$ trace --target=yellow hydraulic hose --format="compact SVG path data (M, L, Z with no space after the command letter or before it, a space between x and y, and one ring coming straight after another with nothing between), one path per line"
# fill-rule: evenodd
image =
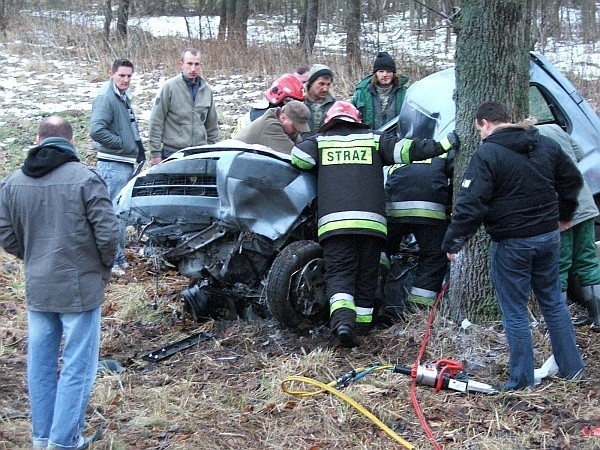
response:
M302 376L289 376L282 381L281 385L284 392L297 397L306 397L316 395L327 392L334 395L349 404L375 424L393 439L408 449L416 449L414 446L402 438L374 415L350 397L335 388L338 382L334 381L326 384L314 379ZM320 389L312 391L307 391L293 390L287 385L293 382L297 382L315 386ZM395 366L387 365L389 366L380 366L372 368L360 369L356 369L356 374L367 371L391 369Z

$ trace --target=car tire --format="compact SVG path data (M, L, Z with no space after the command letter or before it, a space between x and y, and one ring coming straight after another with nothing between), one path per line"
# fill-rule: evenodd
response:
M328 320L329 304L326 298L324 276L324 262L322 256L322 249L319 244L313 241L302 240L293 242L283 249L274 260L268 275L266 286L266 301L270 314L282 324L289 327L304 329L323 324Z

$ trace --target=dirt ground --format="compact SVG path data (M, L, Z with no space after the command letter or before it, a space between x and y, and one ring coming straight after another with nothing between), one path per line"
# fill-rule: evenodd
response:
M115 360L124 370L120 372L100 371L88 409L89 427L104 427L104 435L91 449L365 449L414 448L479 449L600 449L600 423L598 346L600 334L578 327L577 340L587 365L587 380L573 383L554 377L531 390L493 395L462 393L417 385L414 393L437 445L431 443L411 401L411 378L388 369L375 370L340 391L371 412L405 442L395 440L345 401L328 393L298 397L285 393L281 383L292 375L306 377L327 384L351 370L375 365L412 367L426 334L427 313L416 313L403 323L375 331L354 350L340 348L324 328L299 332L280 327L273 319L192 322L182 314L180 292L188 282L174 272L159 272L131 246L127 254L131 267L125 277L111 280L103 314L101 360ZM28 448L30 438L25 370L27 329L21 264L2 253L0 311L0 449ZM499 326L482 327L473 325L465 330L437 315L433 322L422 363L432 364L444 358L460 361L472 380L492 384L507 377L506 343ZM206 338L160 362L148 362L142 357L152 352L159 354L169 345L199 333ZM542 322L533 330L538 366L551 354ZM286 384L294 390L315 390L314 386L297 382Z

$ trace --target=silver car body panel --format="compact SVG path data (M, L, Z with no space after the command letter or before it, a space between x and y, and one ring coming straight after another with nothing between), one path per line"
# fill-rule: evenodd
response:
M119 216L130 223L136 223L147 227L145 232L155 235L175 238L189 232L204 230L216 221L245 232L255 233L274 241L285 237L299 220L302 212L316 197L316 183L314 175L299 171L291 165L289 156L262 146L250 145L234 140L226 140L216 144L187 149L177 152L161 163L143 172L128 183L121 193L118 202Z
M530 113L534 115L539 114L540 123L557 123L574 137L583 147L586 156L578 165L593 194L600 193L600 119L594 110L575 88L570 81L543 56L531 51L530 68ZM403 136L440 139L455 129L455 106L453 98L455 87L455 70L451 68L433 74L417 81L408 88L400 117L381 127L387 129L397 125L397 132Z

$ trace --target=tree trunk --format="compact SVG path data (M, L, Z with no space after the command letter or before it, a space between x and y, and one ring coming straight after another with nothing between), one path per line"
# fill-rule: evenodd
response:
M473 115L478 105L483 101L494 100L505 103L516 122L527 116L528 109L530 17L531 11L527 0L461 0L461 14L457 20L456 67L456 130L461 139L461 147L456 157L454 176L455 194L459 191L464 173L470 159L481 141L473 125ZM469 242L459 256L459 262L452 265L450 278L451 282L448 299L443 304L443 311L456 321L467 317L471 320L485 321L498 318L498 313L489 268L489 238L481 229Z
M110 28L112 20L112 1L110 0L105 0L105 4L104 26L103 30L104 38L107 43L110 37Z
M346 57L347 75L351 80L356 79L362 75L361 53L359 40L361 28L361 0L348 0L348 9L346 17L346 28L347 32L346 47Z
M3 35L4 38L6 38L7 21L6 14L6 0L0 0L0 31Z
M597 7L595 2L581 2L581 15L581 30L583 30L583 39L585 43L593 43L597 38L597 31L598 27L596 19L597 11Z
M226 37L227 41L232 41L234 37L235 22L236 0L226 0L227 5L226 26Z
M127 39L128 27L128 20L129 16L130 0L121 0L118 7L117 12L117 31L119 36L123 39Z
M319 0L304 0L303 2L306 6L304 17L304 23L300 25L300 34L304 38L299 42L304 52L307 60L310 60L316 39L318 28L318 20Z
M237 0L236 5L234 27L233 31L235 43L241 47L245 49L247 46L247 26L249 15L249 0Z
M299 37L298 42L298 46L302 47L306 39L306 24L307 4L307 0L300 0L299 13L298 29Z
M220 0L219 10L220 12L220 17L218 31L217 40L222 42L226 40L227 26L227 0Z

